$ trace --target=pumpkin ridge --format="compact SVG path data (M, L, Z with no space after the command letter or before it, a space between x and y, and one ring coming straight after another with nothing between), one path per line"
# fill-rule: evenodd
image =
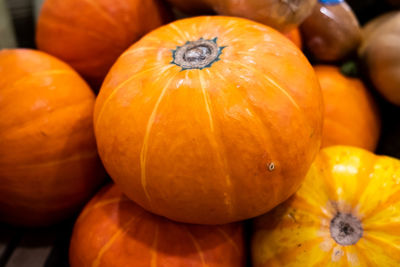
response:
M400 261L400 245L396 245L390 242L388 242L377 237L370 233L366 233L363 238L367 241L374 243L374 245L380 246L380 247L384 248L385 251L392 256L392 257L397 256L396 260Z
M222 229L218 226L216 228L219 233L221 233L222 236L234 247L238 254L239 252L240 254L240 250L238 246L230 236Z
M187 35L186 32L185 32L181 30L175 25L172 23L168 25L170 28L174 29L177 34L184 40L190 40L191 38L191 36Z
M160 49L158 47L154 46L150 46L148 47L141 47L132 49L128 49L127 51L122 54L121 54L120 58L122 58L131 54L136 54L137 52L148 51Z
M132 218L120 229L114 233L110 239L108 240L106 244L102 246L96 258L92 263L91 267L99 267L101 262L101 259L104 254L111 247L118 237L123 236L121 235L125 234L129 227L137 218Z
M118 203L127 202L131 202L131 200L127 199L121 199L120 197L117 197L113 198L101 201L92 206L88 209L86 209L80 214L79 219L86 217L86 215L93 211L94 210L111 204Z
M231 177L227 160L226 153L223 157L220 152L220 144L221 142L219 137L217 141L215 129L215 123L213 117L211 108L210 103L211 102L210 97L205 87L205 82L203 74L201 70L199 70L199 79L205 105L209 119L210 126L211 132L211 144L214 148L218 160L220 165L224 167L225 181L231 192L232 190L232 186ZM232 200L229 193L224 193L224 202L227 207L230 214L233 212Z
M363 217L367 224L370 215L373 214L373 216L375 216L379 215L379 213L384 211L392 204L400 201L400 190L398 190L388 197L386 201L370 211L366 214Z
M13 131L19 130L24 127L26 127L33 123L36 123L37 121L42 119L42 117L47 115L49 114L38 114L40 115L35 118L32 118L29 120L22 123L9 126L6 132L8 134ZM94 102L94 100L92 99L88 99L77 103L71 104L60 107L57 107L52 113L53 115L59 113L59 112L63 112L66 110L64 109L76 108L80 106L86 106L88 102ZM0 136L4 135L4 132L2 132L1 134L0 132Z
M77 160L86 159L94 157L97 157L97 150L95 150L91 152L77 154L66 158L55 160L48 161L39 163L31 164L18 164L17 169L21 169L34 167L41 166L48 166L55 165L61 163L69 162ZM12 166L13 165L7 164L5 165L8 167ZM0 166L1 168L1 163Z
M173 76L169 78L170 79L165 82L165 85L162 90L152 111L146 126L146 129L144 137L143 143L140 154L140 158L141 180L141 184L144 192L150 205L151 205L151 198L147 189L146 164L149 138L150 132L154 123L156 115L157 112L160 104L167 90L172 82L174 78L176 78L177 74L174 74ZM159 75L157 80L153 83L156 83L162 75Z
M198 253L201 260L202 264L204 267L208 267L205 261L203 253L200 245L193 234L192 234L187 226L184 226L184 230L185 229L187 233L194 245Z
M75 25L70 23L72 22L67 21L67 23L63 23L60 21L54 19L50 19L42 17L41 19L41 23L46 24L57 26L58 29L62 29L63 31L67 31L74 32L79 31L83 32L89 36L94 38L98 40L99 41L104 42L105 40L104 36L108 36L107 37L108 40L112 40L115 38L114 37L105 33L103 33L96 31L92 29L85 28L81 25ZM116 46L120 45L117 43L115 43Z
M97 126L104 112L104 110L106 106L117 92L127 84L139 76L147 73L157 69L160 69L160 75L168 69L172 67L171 65L165 66L163 66L160 64L151 68L141 71L137 72L124 81L122 82L117 86L113 90L107 97L103 102L100 107L100 109L98 113L97 118L95 121L95 126L97 129Z

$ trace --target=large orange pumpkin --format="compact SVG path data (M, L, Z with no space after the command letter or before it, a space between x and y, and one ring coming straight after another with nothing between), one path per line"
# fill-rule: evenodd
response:
M195 12L208 9L216 11L218 14L225 15L243 17L268 25L283 32L287 32L299 25L307 16L311 14L313 8L317 2L317 0L245 0L237 1L239 0L167 0L177 7L186 12Z
M107 186L90 201L80 215L75 225L70 246L70 261L71 267L119 267L124 266L145 267L149 266L156 267L200 267L204 266L213 267L243 267L245 262L244 251L244 241L242 227L239 223L217 226L188 225L174 222L159 216L151 214L126 198L116 186Z
M68 217L74 212L87 200L104 178L104 172L97 154L93 130L92 117L95 98L93 93L84 81L75 71L64 63L44 53L31 50L18 49L0 51L0 221L29 226L46 225Z
M144 34L166 22L167 14L158 0L89 0L46 0L43 5L37 25L36 41L39 49L49 53L67 62L94 85L99 86L111 66L121 53Z
M178 21L156 30L143 38L124 53L110 71L103 85L95 106L95 132L100 155L111 177L131 199L150 211L177 221L207 224L220 224L244 219L264 213L286 199L297 190L320 146L322 126L322 97L317 79L312 68L300 50L287 38L271 28L245 19L215 16L191 18Z
M348 77L344 76L338 67L325 65L314 66L314 69L320 82L324 100L325 110L322 144L323 147L335 145L348 145L360 147L374 152L378 142L380 133L380 119L376 103L366 87L360 79Z
M400 160L383 156L377 156L363 149L337 146L323 149L312 166L301 188L292 198L269 213L256 219L254 226L254 234L252 242L253 267L292 266L380 266L391 267L400 266L400 233L399 229L400 213Z

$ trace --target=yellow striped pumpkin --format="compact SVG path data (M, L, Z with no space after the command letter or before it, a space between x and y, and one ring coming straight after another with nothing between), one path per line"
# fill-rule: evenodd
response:
M386 156L377 156L363 149L337 146L322 150L310 170L302 187L292 198L269 213L256 219L254 223L255 228L252 243L252 256L254 267L283 266L400 266L400 161Z

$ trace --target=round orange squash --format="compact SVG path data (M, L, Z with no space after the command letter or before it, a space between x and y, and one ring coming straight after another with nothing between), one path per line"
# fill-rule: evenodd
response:
M271 28L245 19L215 16L184 19L157 29L143 38L124 53L109 72L96 101L94 118L96 138L101 159L112 178L130 198L151 212L182 222L209 224L219 224L246 219L264 213L286 199L297 190L320 147L322 127L322 96L314 71L300 50L287 38Z
M46 0L43 5L38 22L36 36L36 40L38 48L59 58L70 64L74 68L94 86L99 87L109 69L120 54L143 35L166 22L168 18L166 11L158 0L148 0L144 1L136 0Z
M125 197L117 187L113 185L104 188L89 202L80 215L75 225L70 245L70 267L110 267L121 266L184 267L188 266L195 267L242 267L245 263L244 242L242 225L238 223L216 226L210 226L190 225L174 222L162 217L149 213Z
M93 129L92 116L95 99L93 92L74 70L64 63L44 53L31 50L18 49L0 51L0 221L27 226L47 225L66 218L76 211L91 195L103 180L104 172L97 153Z
M384 156L378 156L360 148L340 146L323 149L312 166L301 188L292 198L269 213L256 219L254 223L254 232L252 244L253 267L290 266L400 266L400 233L399 229L400 213L400 160Z
M347 145L360 147L374 152L378 142L380 133L380 118L377 106L368 90L360 79L343 76L338 67L326 65L317 65L314 69L320 82L324 101L325 109L324 123L322 143L323 147L335 145Z

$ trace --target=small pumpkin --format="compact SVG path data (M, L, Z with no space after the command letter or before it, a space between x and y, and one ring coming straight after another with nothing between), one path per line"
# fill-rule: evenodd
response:
M284 35L287 37L299 48L302 49L302 39L299 28L295 28L293 29Z
M365 66L372 82L378 91L390 102L396 105L400 106L400 20L400 11L395 11L377 18L367 24L363 30L363 39L361 47L359 49L359 55Z
M360 147L374 152L378 142L380 133L380 118L377 106L371 94L360 79L348 77L342 74L339 68L335 66L323 65L316 65L314 69L321 86L325 108L322 147L337 145L348 145Z
M322 124L322 97L317 78L309 62L298 48L280 33L266 26L245 19L219 16L208 16L180 20L156 30L144 37L125 52L114 65L103 84L96 102L94 120L96 138L100 155L109 174L129 198L153 213L181 222L208 224L221 224L253 217L264 213L286 199L297 190L320 147Z
M179 8L187 12L190 11L196 12L199 8L202 10L211 9L221 15L237 16L247 18L270 26L282 32L287 32L299 25L311 12L314 5L316 4L317 0L248 0L244 1L230 0L198 0L194 1L180 0L167 0Z
M301 29L304 39L304 44L314 58L321 61L339 61L358 49L361 39L361 31L358 20L353 12L346 2L342 0L319 0L319 1L314 8L312 14L301 24Z
M384 156L378 156L363 149L352 147L337 146L323 149L312 166L301 188L292 198L269 213L258 218L254 222L254 232L252 242L253 267L276 266L400 266L400 234L399 230L400 210L400 160Z
M55 58L44 53L32 50L15 49L0 51L0 221L27 226L41 226L51 224L71 216L92 195L104 178L104 171L98 157L94 136L92 118L95 98L93 92L79 75L69 66Z
M112 185L104 188L88 203L80 215L74 227L70 245L69 257L71 267L88 267L143 266L184 267L188 266L197 267L207 266L212 267L243 267L245 262L244 251L244 242L242 225L238 223L226 225L212 226L189 225L173 222L165 218L149 213L125 197L116 186Z
M37 25L36 40L39 49L55 56L70 64L74 68L98 89L110 67L122 52L146 33L160 26L169 19L165 9L158 0L100 0L92 1L70 0L46 0L43 5Z

